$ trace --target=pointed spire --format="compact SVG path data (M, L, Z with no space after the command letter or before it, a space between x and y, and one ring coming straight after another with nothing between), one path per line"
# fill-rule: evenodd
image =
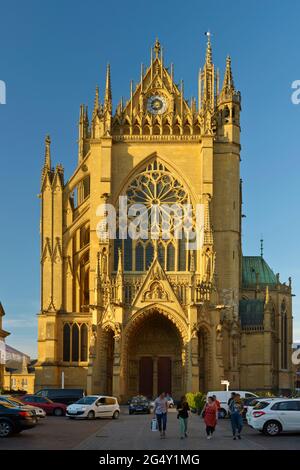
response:
M226 61L226 66L222 91L223 92L227 93L227 94L235 90L231 66L231 60L230 56L227 56Z
M99 110L99 104L100 106L99 99L99 89L98 85L96 86L94 102L93 116L94 118L97 114Z
M213 244L213 234L211 226L210 215L210 203L211 197L208 193L205 198L204 209L204 244Z
M190 251L190 272L193 273L195 272L195 253L194 251Z
M155 43L155 44L153 49L155 53L156 58L158 58L160 54L161 50L161 46L159 41L157 37Z
M204 34L207 36L207 42L206 57L204 66L202 72L199 73L198 86L198 92L199 96L198 101L198 107L206 111L212 112L214 108L215 104L215 75L214 66L212 60L212 53L211 42L210 38L211 34L209 31ZM207 132L210 133L211 131L211 123L209 118L207 122Z
M107 106L111 106L112 97L111 86L111 81L110 68L110 64L107 64L106 75L106 81L105 92L105 96L104 105Z
M206 62L205 60L206 65L212 65L212 54L211 39L211 33L209 31L204 34L207 36L207 40L206 57Z
M88 106L85 106L84 115L84 137L88 137L89 131L89 123L88 110Z
M140 71L141 77L141 93L143 93L143 87L144 71L144 66L142 62L141 64L141 73Z
M123 261L122 250L119 246L118 251L118 261L117 274L119 275L123 275Z
M260 249L261 255L260 253L261 258L263 258L264 248L264 241L262 237L261 236L260 243Z
M44 169L52 170L51 169L51 153L50 148L51 144L51 140L49 135L47 135L45 139L45 154Z

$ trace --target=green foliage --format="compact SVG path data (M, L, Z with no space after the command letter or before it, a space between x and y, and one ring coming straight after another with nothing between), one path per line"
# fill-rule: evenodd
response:
M186 395L187 401L191 410L195 411L199 413L200 413L203 408L204 405L206 400L206 394L205 394L201 392L191 393L193 392L188 392Z
M195 405L195 401L194 396L195 394L191 392L188 392L186 395L186 397L188 404L191 409L196 409Z

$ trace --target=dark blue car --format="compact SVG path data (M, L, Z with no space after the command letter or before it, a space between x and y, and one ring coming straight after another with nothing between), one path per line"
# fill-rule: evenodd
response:
M129 404L129 414L141 413L145 413L150 414L153 410L153 405L146 397L142 396L137 396L132 398Z

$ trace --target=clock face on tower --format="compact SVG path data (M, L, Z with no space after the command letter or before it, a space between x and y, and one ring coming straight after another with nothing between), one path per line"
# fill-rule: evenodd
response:
M147 104L147 108L150 113L155 114L162 114L166 111L167 107L167 101L165 97L160 95L153 95L148 98Z

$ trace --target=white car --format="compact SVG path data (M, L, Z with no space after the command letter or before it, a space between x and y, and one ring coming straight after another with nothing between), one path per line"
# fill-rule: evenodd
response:
M169 408L173 408L174 406L174 400L171 396L167 395L169 396L166 396L166 400L167 398Z
M232 392L238 393L242 399L245 398L255 398L258 396L257 395L251 392L238 390L234 389L236 390L224 391L225 390L219 391L210 391L207 393L206 402L208 397L213 396L215 395L217 400L220 402L219 417L220 418L225 418L228 414L229 409L228 402L231 396Z
M263 401L266 402L270 402L277 398L268 397L266 398L258 398L252 399L252 401L248 404L245 406L244 404L244 409L246 408L246 419L248 422L248 418L250 418L251 413L258 403Z
M282 432L300 432L300 399L295 399L277 398L272 400L264 400L259 402L247 415L248 424L253 428L267 435L272 436L278 435Z
M68 406L66 412L66 416L70 418L86 418L90 419L106 417L110 417L114 419L118 419L120 412L120 408L118 403L117 398L109 396L97 395L89 395L82 398L73 404Z

